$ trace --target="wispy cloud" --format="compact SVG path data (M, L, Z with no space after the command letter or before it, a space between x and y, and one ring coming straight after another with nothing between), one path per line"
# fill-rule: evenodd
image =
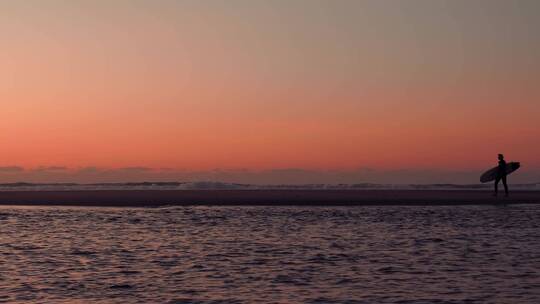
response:
M4 167L0 167L0 173L4 172L5 173L22 172L24 171L24 168L17 166L2 166Z
M34 169L33 170L33 171L38 172L58 172L70 170L69 169L68 167L60 166L42 166Z
M147 167L123 167L125 168L121 168L117 169L118 171L131 172L149 172L154 170L154 169Z

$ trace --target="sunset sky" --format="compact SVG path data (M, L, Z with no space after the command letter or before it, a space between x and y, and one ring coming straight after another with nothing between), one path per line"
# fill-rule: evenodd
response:
M540 1L454 0L367 1L357 0L202 0L166 1L109 0L67 1L0 1L0 181L71 181L83 182L144 180L209 179L252 182L476 182L477 173L495 165L497 152L525 164L515 180L540 183Z

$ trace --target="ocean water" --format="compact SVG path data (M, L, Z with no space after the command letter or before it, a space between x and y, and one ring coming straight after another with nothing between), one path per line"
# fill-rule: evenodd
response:
M35 207L0 207L0 302L13 303L540 303L540 205L516 205L512 206L352 207L170 207L150 209Z
M88 184L66 183L39 184L27 183L16 183L0 184L0 191L75 191L122 190L126 191L133 190L475 190L484 191L493 189L492 183L480 184L378 184L370 183L348 184L284 184L272 185L250 184L227 183L221 182L141 182L137 183L108 183ZM517 184L511 183L511 190L540 191L540 183Z

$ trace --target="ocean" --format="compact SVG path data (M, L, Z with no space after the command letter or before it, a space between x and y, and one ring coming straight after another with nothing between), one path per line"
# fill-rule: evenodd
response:
M377 206L335 207L278 207L264 206L216 207L106 208L74 207L34 207L0 206L0 303L540 303L540 205L511 205L506 206Z
M0 183L0 191L4 192L15 191L23 191L27 192L34 191L83 191L120 190L124 191L143 190L250 190L337 190L341 191L352 190L418 190L473 190L484 191L493 189L493 183L479 184L383 184L369 183L347 184L275 184L268 185L252 184L227 183L221 182L201 181L203 182L148 182L126 183L106 183L88 184L66 183L48 183L44 184L36 183ZM540 183L516 184L511 183L511 190L532 191L540 191Z

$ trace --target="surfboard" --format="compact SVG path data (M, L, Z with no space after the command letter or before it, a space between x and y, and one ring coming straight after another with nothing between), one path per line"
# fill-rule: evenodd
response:
M495 167L491 169L482 174L480 178L480 182L483 183L493 181L497 178L498 167ZM506 175L510 174L520 168L520 163L518 162L510 162L506 164Z

